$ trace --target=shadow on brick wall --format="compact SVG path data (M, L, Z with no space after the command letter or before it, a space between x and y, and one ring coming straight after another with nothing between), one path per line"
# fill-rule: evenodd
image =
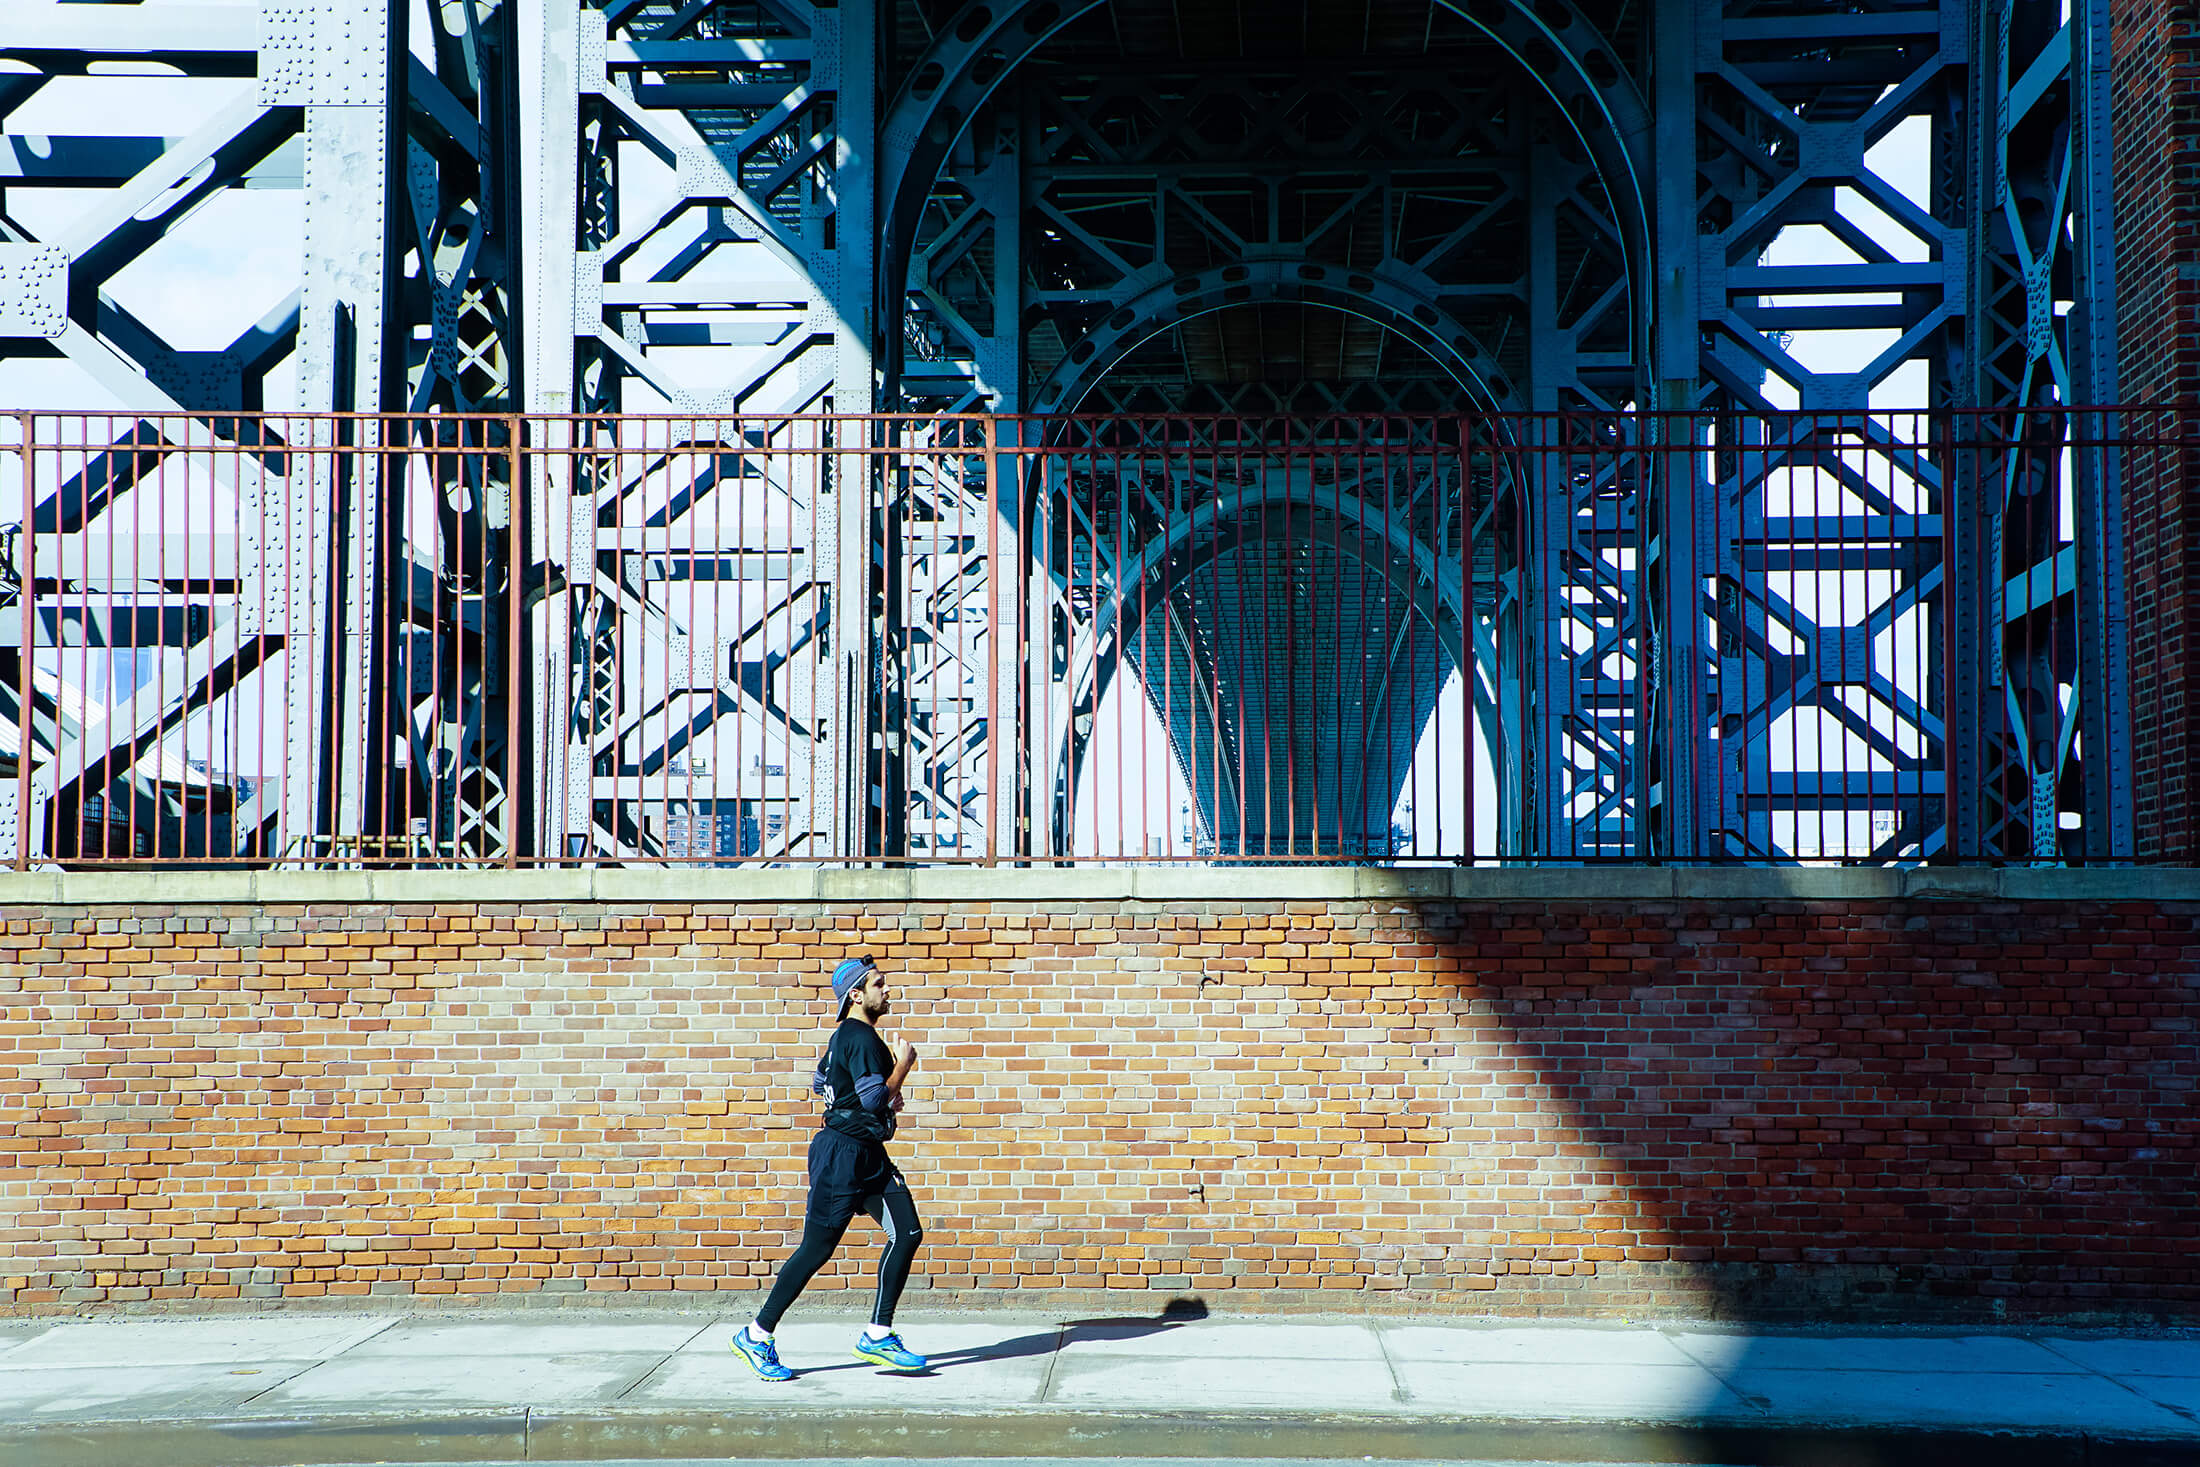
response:
M1447 1009L1500 1027L1505 1044L1617 1171L1623 1190L1599 1210L1611 1223L1587 1249L1612 1261L1684 1267L1717 1315L1738 1320L2013 1320L2031 1316L2183 1319L2200 1316L2200 1252L2191 1245L2200 1197L2200 937L2189 914L2078 905L1872 907L1783 904L1750 911L1430 913L1433 939L1457 977Z

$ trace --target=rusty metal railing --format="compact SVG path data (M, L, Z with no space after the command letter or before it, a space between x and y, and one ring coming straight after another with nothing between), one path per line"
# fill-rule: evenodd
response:
M2129 741L2176 691L2149 660L2125 692L2124 609L2101 602L2122 490L2188 482L2195 418L2169 410L1272 418L197 416L23 413L1 419L0 593L0 851L18 869L60 865L417 866L959 862L1925 861L2101 859L2130 820Z

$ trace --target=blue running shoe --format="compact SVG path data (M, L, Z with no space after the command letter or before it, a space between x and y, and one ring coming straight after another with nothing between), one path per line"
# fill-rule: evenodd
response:
M923 1371L929 1368L929 1360L907 1348L896 1333L891 1332L881 1337L860 1336L853 1353L856 1358L898 1371L909 1372Z
M755 1338L744 1325L732 1339L732 1348L744 1357L759 1378L769 1382L784 1382L794 1378L794 1372L782 1364L777 1355L775 1341Z

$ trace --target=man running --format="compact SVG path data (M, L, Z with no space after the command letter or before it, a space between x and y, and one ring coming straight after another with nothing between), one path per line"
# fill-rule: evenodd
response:
M884 1142L894 1134L904 1083L916 1061L909 1041L897 1039L891 1051L875 1025L890 1008L891 984L868 955L841 962L831 977L840 1019L811 1084L826 1103L823 1121L808 1150L809 1187L804 1236L782 1268L762 1309L731 1343L764 1381L786 1381L795 1375L779 1360L773 1331L782 1316L832 1254L859 1209L879 1223L887 1234L871 1321L855 1345L855 1357L900 1371L925 1371L928 1361L905 1346L892 1327L894 1313L923 1234L907 1184L886 1153Z

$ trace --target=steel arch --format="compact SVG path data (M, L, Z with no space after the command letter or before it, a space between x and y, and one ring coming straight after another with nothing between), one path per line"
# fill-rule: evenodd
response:
M1070 803L1071 777L1092 737L1080 734L1081 714L1098 707L1123 659L1122 646L1154 609L1145 597L1134 597L1135 588L1204 537L1212 553L1186 563L1195 568L1224 553L1215 531L1273 506L1298 506L1330 517L1322 542L1380 574L1404 598L1409 614L1422 616L1436 634L1440 649L1467 681L1484 740L1501 772L1500 791L1519 779L1517 747L1503 732L1499 693L1489 675L1495 664L1495 648L1475 625L1459 568L1401 522L1337 487L1324 488L1287 471L1279 476L1263 475L1258 486L1227 490L1174 517L1160 535L1148 540L1118 567L1092 621L1071 631L1074 641L1067 671L1054 690L1054 707L1041 724L1058 732L1049 742L1043 793L1050 819L1048 845L1034 856L1066 851L1075 815ZM1055 492L1044 484L1045 462L1032 470L1041 494ZM1412 580L1398 579L1397 560L1411 564ZM1389 552L1379 557L1365 553L1371 543ZM1433 604L1424 601L1423 582L1433 591ZM1112 639L1116 651L1102 652Z
M972 0L943 30L882 117L881 230L876 307L885 401L893 401L899 387L901 328L919 218L950 150L987 100L1021 65L1069 24L1106 3L1098 0ZM1653 217L1645 181L1651 174L1651 110L1607 40L1570 0L1437 0L1506 51L1552 103L1591 158L1620 225L1625 269L1635 306L1631 327L1638 361L1646 366L1655 330L1655 293L1646 289L1653 258ZM1646 403L1654 397L1654 381L1643 377Z

